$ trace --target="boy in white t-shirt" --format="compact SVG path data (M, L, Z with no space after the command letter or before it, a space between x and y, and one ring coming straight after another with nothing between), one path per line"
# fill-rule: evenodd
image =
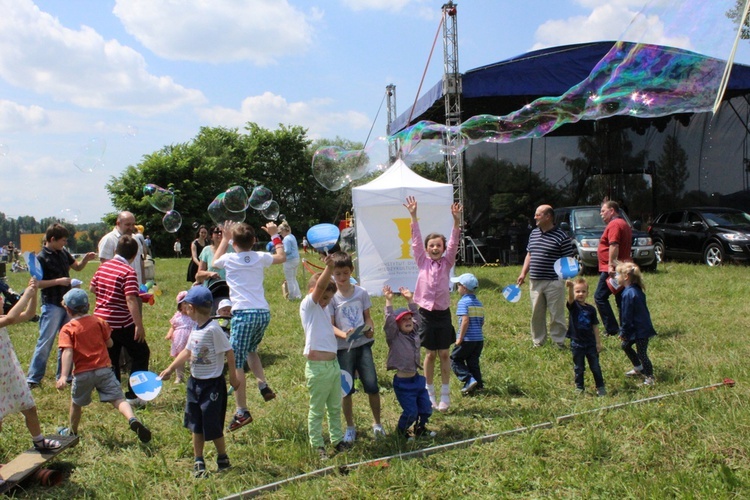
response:
M336 284L332 281L333 263L331 256L326 256L324 260L326 264L325 270L312 276L308 283L309 294L300 303L300 315L305 334L305 345L303 353L307 359L305 373L309 395L308 430L311 446L318 451L320 458L324 460L328 458L322 431L323 418L327 411L330 440L336 451L345 451L352 446L343 440L343 434L341 424L341 373L337 357L337 337L346 339L346 333L333 326L327 307L336 291Z
M191 375L188 380L184 424L192 433L194 453L194 476L201 478L207 475L203 453L205 441L213 441L217 451L217 464L218 472L230 468L230 462L226 452L224 433L224 425L227 403L227 394L226 383L223 373L225 355L230 366L234 365L234 354L227 338L220 326L210 316L213 300L211 293L206 287L196 286L191 288L181 302L187 304L187 315L196 322L197 326L191 331L186 347L159 376L164 380L168 380L177 367L182 366L189 358ZM230 385L236 388L238 384L235 371L229 370Z
M233 431L251 422L252 417L247 407L245 372L243 366L246 359L257 381L259 390L265 401L273 400L277 396L266 382L265 374L257 350L270 320L270 312L269 305L264 296L263 280L265 267L286 262L286 257L276 223L270 222L262 228L271 236L271 240L276 250L275 254L252 251L256 238L253 228L247 224L226 221L223 227L222 240L214 255L213 268L225 269L226 280L230 290L230 299L232 303L232 317L230 341L235 357L234 367L239 383L235 394L236 410L228 429ZM226 253L230 242L236 253Z

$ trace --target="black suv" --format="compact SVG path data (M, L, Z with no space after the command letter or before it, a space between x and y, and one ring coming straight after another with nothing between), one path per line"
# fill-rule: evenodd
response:
M716 266L724 263L727 259L737 261L748 261L750 257L750 215L740 210L718 207L696 207L681 209L660 214L649 227L648 231L654 241L655 251L659 259L663 261L665 257L671 258L701 261L709 266Z
M600 215L601 206L575 206L555 209L555 224L570 235L575 242L578 253L577 257L584 273L593 273L598 272L598 263L597 252L599 241L606 226ZM622 216L631 227L633 234L631 256L634 262L643 270L656 271L657 262L651 238L646 232L639 230L640 223L633 224L623 211Z

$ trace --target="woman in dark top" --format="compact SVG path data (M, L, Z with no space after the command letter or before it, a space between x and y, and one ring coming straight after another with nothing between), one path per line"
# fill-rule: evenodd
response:
M202 225L199 228L197 237L190 245L191 258L187 273L187 282L195 282L196 274L198 271L200 262L199 258L204 248L209 244L208 239L208 229Z

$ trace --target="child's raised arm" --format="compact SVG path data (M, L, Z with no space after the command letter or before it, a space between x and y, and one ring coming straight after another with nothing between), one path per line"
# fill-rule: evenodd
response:
M271 221L261 228L269 234L273 243L274 247L276 251L273 257L273 264L280 264L285 263L287 259L286 255L281 238L278 234L278 228L276 224Z
M323 259L326 266L316 282L315 287L312 292L312 299L314 303L318 304L325 292L330 282L333 271L333 260L331 255L325 255Z
M385 285L382 290L383 295L385 299L385 306L388 307L392 307L393 292L392 291L390 287L391 286Z
M35 279L31 278L27 287L19 300L11 309L7 315L0 315L0 328L30 320L35 315L37 304L37 283Z
M409 212L413 223L417 221L417 203L416 198L412 196L408 196L405 201L404 206Z
M573 281L568 279L565 284L566 284L568 294L567 301L568 304L572 304L574 301L574 283Z
M214 254L213 258L214 262L226 253L229 243L232 238L233 230L238 223L230 221L225 221L222 227L222 239Z
M460 228L461 215L463 210L462 204L457 203L453 203L451 206L451 213L454 220L454 228Z
M407 304L409 305L413 303L413 294L410 290L405 287L401 287L400 286L399 291L403 297L407 300Z

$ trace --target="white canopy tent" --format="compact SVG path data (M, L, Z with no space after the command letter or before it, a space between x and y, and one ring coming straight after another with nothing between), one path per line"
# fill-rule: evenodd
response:
M400 158L379 177L367 184L353 189L352 194L355 222L359 284L371 295L381 295L383 286L387 284L395 291L402 286L414 291L418 272L411 251L410 215L404 206L406 196L413 196L417 199L419 224L423 237L430 233L437 232L449 237L453 223L450 208L453 202L453 189L451 185L428 180L413 172Z

